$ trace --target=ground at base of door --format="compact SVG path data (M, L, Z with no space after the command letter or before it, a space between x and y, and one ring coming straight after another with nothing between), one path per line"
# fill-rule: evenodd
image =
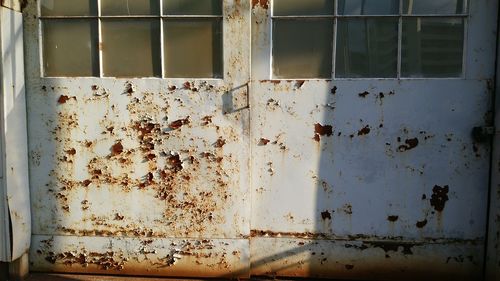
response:
M162 278L158 278L136 277L114 276L85 275L59 274L32 273L25 281L203 281L208 280L212 281L221 280L225 279L184 279ZM249 279L241 279L239 280L260 281L278 280L281 281L289 281L304 280L311 281L314 279L283 279L261 278L256 277ZM340 280L329 280L332 281L342 281ZM324 281L328 279L318 279Z

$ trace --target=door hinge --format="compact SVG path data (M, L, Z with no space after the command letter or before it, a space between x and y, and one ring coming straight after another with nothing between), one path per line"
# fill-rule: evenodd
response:
M492 126L482 126L484 127L477 126L479 127L474 127L472 131L472 136L475 142L485 142L489 140L490 138L496 134L496 128Z

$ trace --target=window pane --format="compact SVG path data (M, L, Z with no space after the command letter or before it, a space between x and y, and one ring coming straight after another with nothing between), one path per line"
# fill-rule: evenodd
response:
M166 15L222 15L222 0L164 0L163 5L163 13Z
M95 39L97 36L97 22L92 20L43 20L43 62L44 76L98 76L99 70L97 54L97 43Z
M158 20L135 19L137 20L102 20L102 38L103 66L104 76L119 77L146 77L161 76L160 39L160 28Z
M82 16L97 15L97 7L96 0L41 0L41 16Z
M464 0L403 0L404 3L403 8L403 13L406 14L459 14L463 13L464 5Z
M273 0L273 14L278 16L295 15L333 15L333 11L334 7L333 0L277 0Z
M399 14L399 0L339 0L338 7L339 11L338 12L339 15L380 15Z
M336 76L345 78L350 77L397 77L398 39L398 19L338 19L336 58Z
M331 78L333 21L328 19L323 19L319 20L273 20L273 62L274 76L277 78Z
M165 20L164 25L164 47L165 67L166 77L177 78L183 77L196 78L222 78L222 23L220 19L196 19L180 20Z
M464 23L462 19L438 18L404 18L403 23L402 52L402 75L406 77L458 77L462 75L463 48L464 40Z
M160 0L101 0L101 11L102 15L106 16L111 15L158 15L159 13Z

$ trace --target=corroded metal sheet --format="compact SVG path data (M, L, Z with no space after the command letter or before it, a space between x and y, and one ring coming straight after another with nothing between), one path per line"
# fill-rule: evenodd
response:
M245 210L246 184L246 141L243 116L239 113L223 115L223 95L228 91L220 82L188 82L164 83L157 81L88 80L79 84L78 88L72 90L71 79L67 82L49 81L40 86L40 94L31 96L30 117L30 125L32 140L30 144L32 175L38 179L32 185L32 202L34 209L34 233L70 235L184 237L238 237L247 233L248 229Z
M40 78L39 47L36 3L30 3L26 11L26 22L28 57L32 59L27 67L29 74L28 93L31 175L34 180L31 187L35 234L178 237L240 237L248 234L249 228L247 196L248 184L248 110L241 110L246 104L247 89L245 85L249 76L249 41L241 38L248 28L249 4L236 1L224 1L224 43L235 47L224 52L226 74L224 80L137 79L89 78Z
M114 245L114 252L127 252L129 244L140 244L140 238L148 238L163 256L158 256L155 271L148 273L151 263L129 261L122 270L112 271L117 274L158 274L215 276L227 273L232 275L249 265L245 256L248 249L248 241L230 240L203 249L199 260L188 257L177 270L164 271L162 260L175 247L162 244L165 238L203 241L207 239L240 239L249 235L249 123L247 103L247 83L249 79L250 39L245 35L249 33L250 2L225 0L223 18L224 45L232 47L224 50L224 79L155 79L75 78L41 78L39 23L36 2L30 1L25 11L27 72L29 144L31 189L34 235L49 235L57 241L53 259L38 255L36 251L30 252L34 270L47 270L88 272L96 260L107 260L110 255L98 248L109 242ZM69 266L88 252L101 253L89 260L89 268ZM39 250L41 238L35 241L35 250ZM206 265L191 269L198 261ZM138 238L137 240L120 240L119 237ZM68 251L76 251L75 256L65 255ZM227 251L227 264L221 260Z
M471 128L481 123L489 108L491 95L485 81L458 80L453 82L423 81L402 81L396 85L390 81L365 82L359 81L339 81L334 83L322 81L292 82L282 81L261 81L253 83L252 117L259 122L252 127L253 212L252 217L252 229L288 232L306 232L323 233L337 237L345 237L358 234L380 237L402 237L410 239L443 238L477 239L484 236L486 225L486 211L488 176L489 146L475 143L471 136ZM432 102L437 97L444 102Z
M489 220L487 248L485 275L485 280L488 281L500 280L500 205L500 65L497 63L496 78L495 83L495 101L493 113L490 122L484 124L487 126L493 126L494 127L492 138L493 149L491 159L491 182L489 208ZM497 47L497 62L500 61L500 44ZM500 35L500 31L497 26L497 36Z
M322 80L271 80L271 1L253 1L252 39L251 128L252 164L252 237L252 273L275 276L314 276L361 279L432 279L443 280L442 276L454 276L458 279L475 280L481 276L487 214L490 144L477 142L471 135L472 128L484 125L491 115L494 42L496 12L487 9L498 5L488 0L471 2L467 37L464 79L354 79ZM389 258L384 257L387 251L371 250L363 241L374 241L393 247ZM343 249L345 240L357 243L364 250ZM313 245L314 251L302 252L301 245ZM318 252L328 256L332 263L322 266L323 257ZM413 255L404 254L412 244Z
M261 237L251 239L251 251L252 275L307 277L325 277L342 279L369 280L440 280L480 280L482 275L483 249L484 241L455 241L447 240L430 242L386 241L343 241L300 239L296 237L284 238Z
M248 276L249 252L248 239L168 239L100 237L83 237L41 236L35 235L33 239L33 246L31 250L31 259L32 267L39 271L130 275L177 276L210 277L243 277Z
M0 205L9 211L6 217L5 229L0 228L0 239L7 237L5 246L10 253L6 255L0 254L0 260L5 261L17 260L30 248L31 228L30 200L28 170L28 146L26 112L26 103L24 73L23 33L22 26L22 14L0 6L0 33L2 66L1 75L1 106L0 113L2 114L0 127L2 132L1 141L1 153L0 178L2 182L2 187L6 192L6 198L0 198Z

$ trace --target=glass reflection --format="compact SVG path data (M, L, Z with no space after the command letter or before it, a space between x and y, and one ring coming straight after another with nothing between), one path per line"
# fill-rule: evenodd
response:
M390 19L339 19L338 24L338 32L336 54L336 76L341 78L360 77L397 77L398 31L398 19L388 18Z
M333 15L334 5L334 0L306 0L308 1L300 0L273 0L273 14L276 16L303 15Z
M406 77L460 77L462 73L463 50L464 38L464 23L463 19L436 18L405 18L403 22L402 55L402 75Z
M404 0L403 11L404 14L459 14L464 13L464 4L467 2L463 0Z
M339 0L338 7L338 14L341 15L394 15L399 14L399 0Z
M332 52L333 20L321 20L274 20L273 25L273 68L275 78L331 78Z

